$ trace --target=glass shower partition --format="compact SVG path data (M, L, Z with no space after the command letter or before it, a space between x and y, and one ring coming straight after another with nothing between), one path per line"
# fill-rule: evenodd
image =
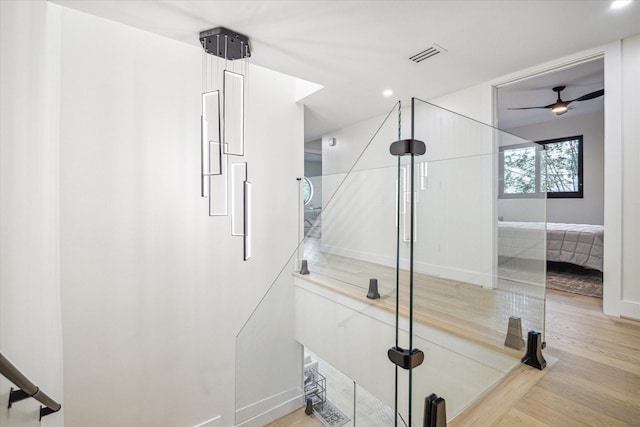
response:
M324 161L322 214L313 222L236 338L236 425L260 425L304 405L309 398L316 412L334 408L348 420L345 425L423 425L425 398L433 394L446 400L447 420L457 415L518 366L526 350L526 334L530 329L544 333L545 238L545 197L538 194L516 194L503 177L517 175L520 183L528 181L535 172L527 162L533 149L535 163L539 146L442 108L416 99L412 108L395 106L382 120L371 120L346 133L339 143L363 147L351 156L337 150L322 157L346 156L332 162ZM354 381L348 400L329 395L318 397L313 364L308 365L303 353L305 347ZM424 352L424 362L410 371L396 367L387 357L391 347L417 348ZM426 143L426 154L418 156L392 156L388 150L392 142L413 137ZM505 162L505 150L524 149L523 160Z

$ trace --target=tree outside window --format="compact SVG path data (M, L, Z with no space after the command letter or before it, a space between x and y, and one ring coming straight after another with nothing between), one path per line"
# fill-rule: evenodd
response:
M500 166L501 177L500 198L516 198L541 197L545 195L549 198L583 198L583 136L575 136L507 147L503 147L500 151L501 157Z

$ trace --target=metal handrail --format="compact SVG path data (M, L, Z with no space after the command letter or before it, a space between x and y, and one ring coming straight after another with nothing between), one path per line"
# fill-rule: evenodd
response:
M0 373L19 388L19 390L11 390L8 408L11 408L12 403L31 397L46 405L46 408L41 407L40 414L40 418L51 413L59 411L62 405L54 400L42 391L25 376L0 352Z

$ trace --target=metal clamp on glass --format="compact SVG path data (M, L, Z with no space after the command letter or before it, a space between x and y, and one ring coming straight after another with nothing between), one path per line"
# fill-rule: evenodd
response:
M421 365L424 360L424 354L421 350L417 349L410 350L408 349L403 349L399 347L393 347L388 350L388 356L391 362L400 367L406 370L409 370Z
M419 140L413 139L406 139L393 142L390 146L389 150L391 155L397 156L401 156L411 154L418 156L426 154L426 146L424 142Z

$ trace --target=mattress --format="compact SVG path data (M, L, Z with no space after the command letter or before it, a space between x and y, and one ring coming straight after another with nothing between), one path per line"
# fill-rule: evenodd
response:
M603 271L603 243L604 227L601 225L579 224L547 223L547 261L565 262Z
M603 241L604 227L600 225L555 223L546 223L532 222L508 222L500 221L498 229L498 254L502 257L530 259L541 259L544 254L547 261L564 262L602 271L603 267ZM546 233L546 254L544 247L544 233Z

